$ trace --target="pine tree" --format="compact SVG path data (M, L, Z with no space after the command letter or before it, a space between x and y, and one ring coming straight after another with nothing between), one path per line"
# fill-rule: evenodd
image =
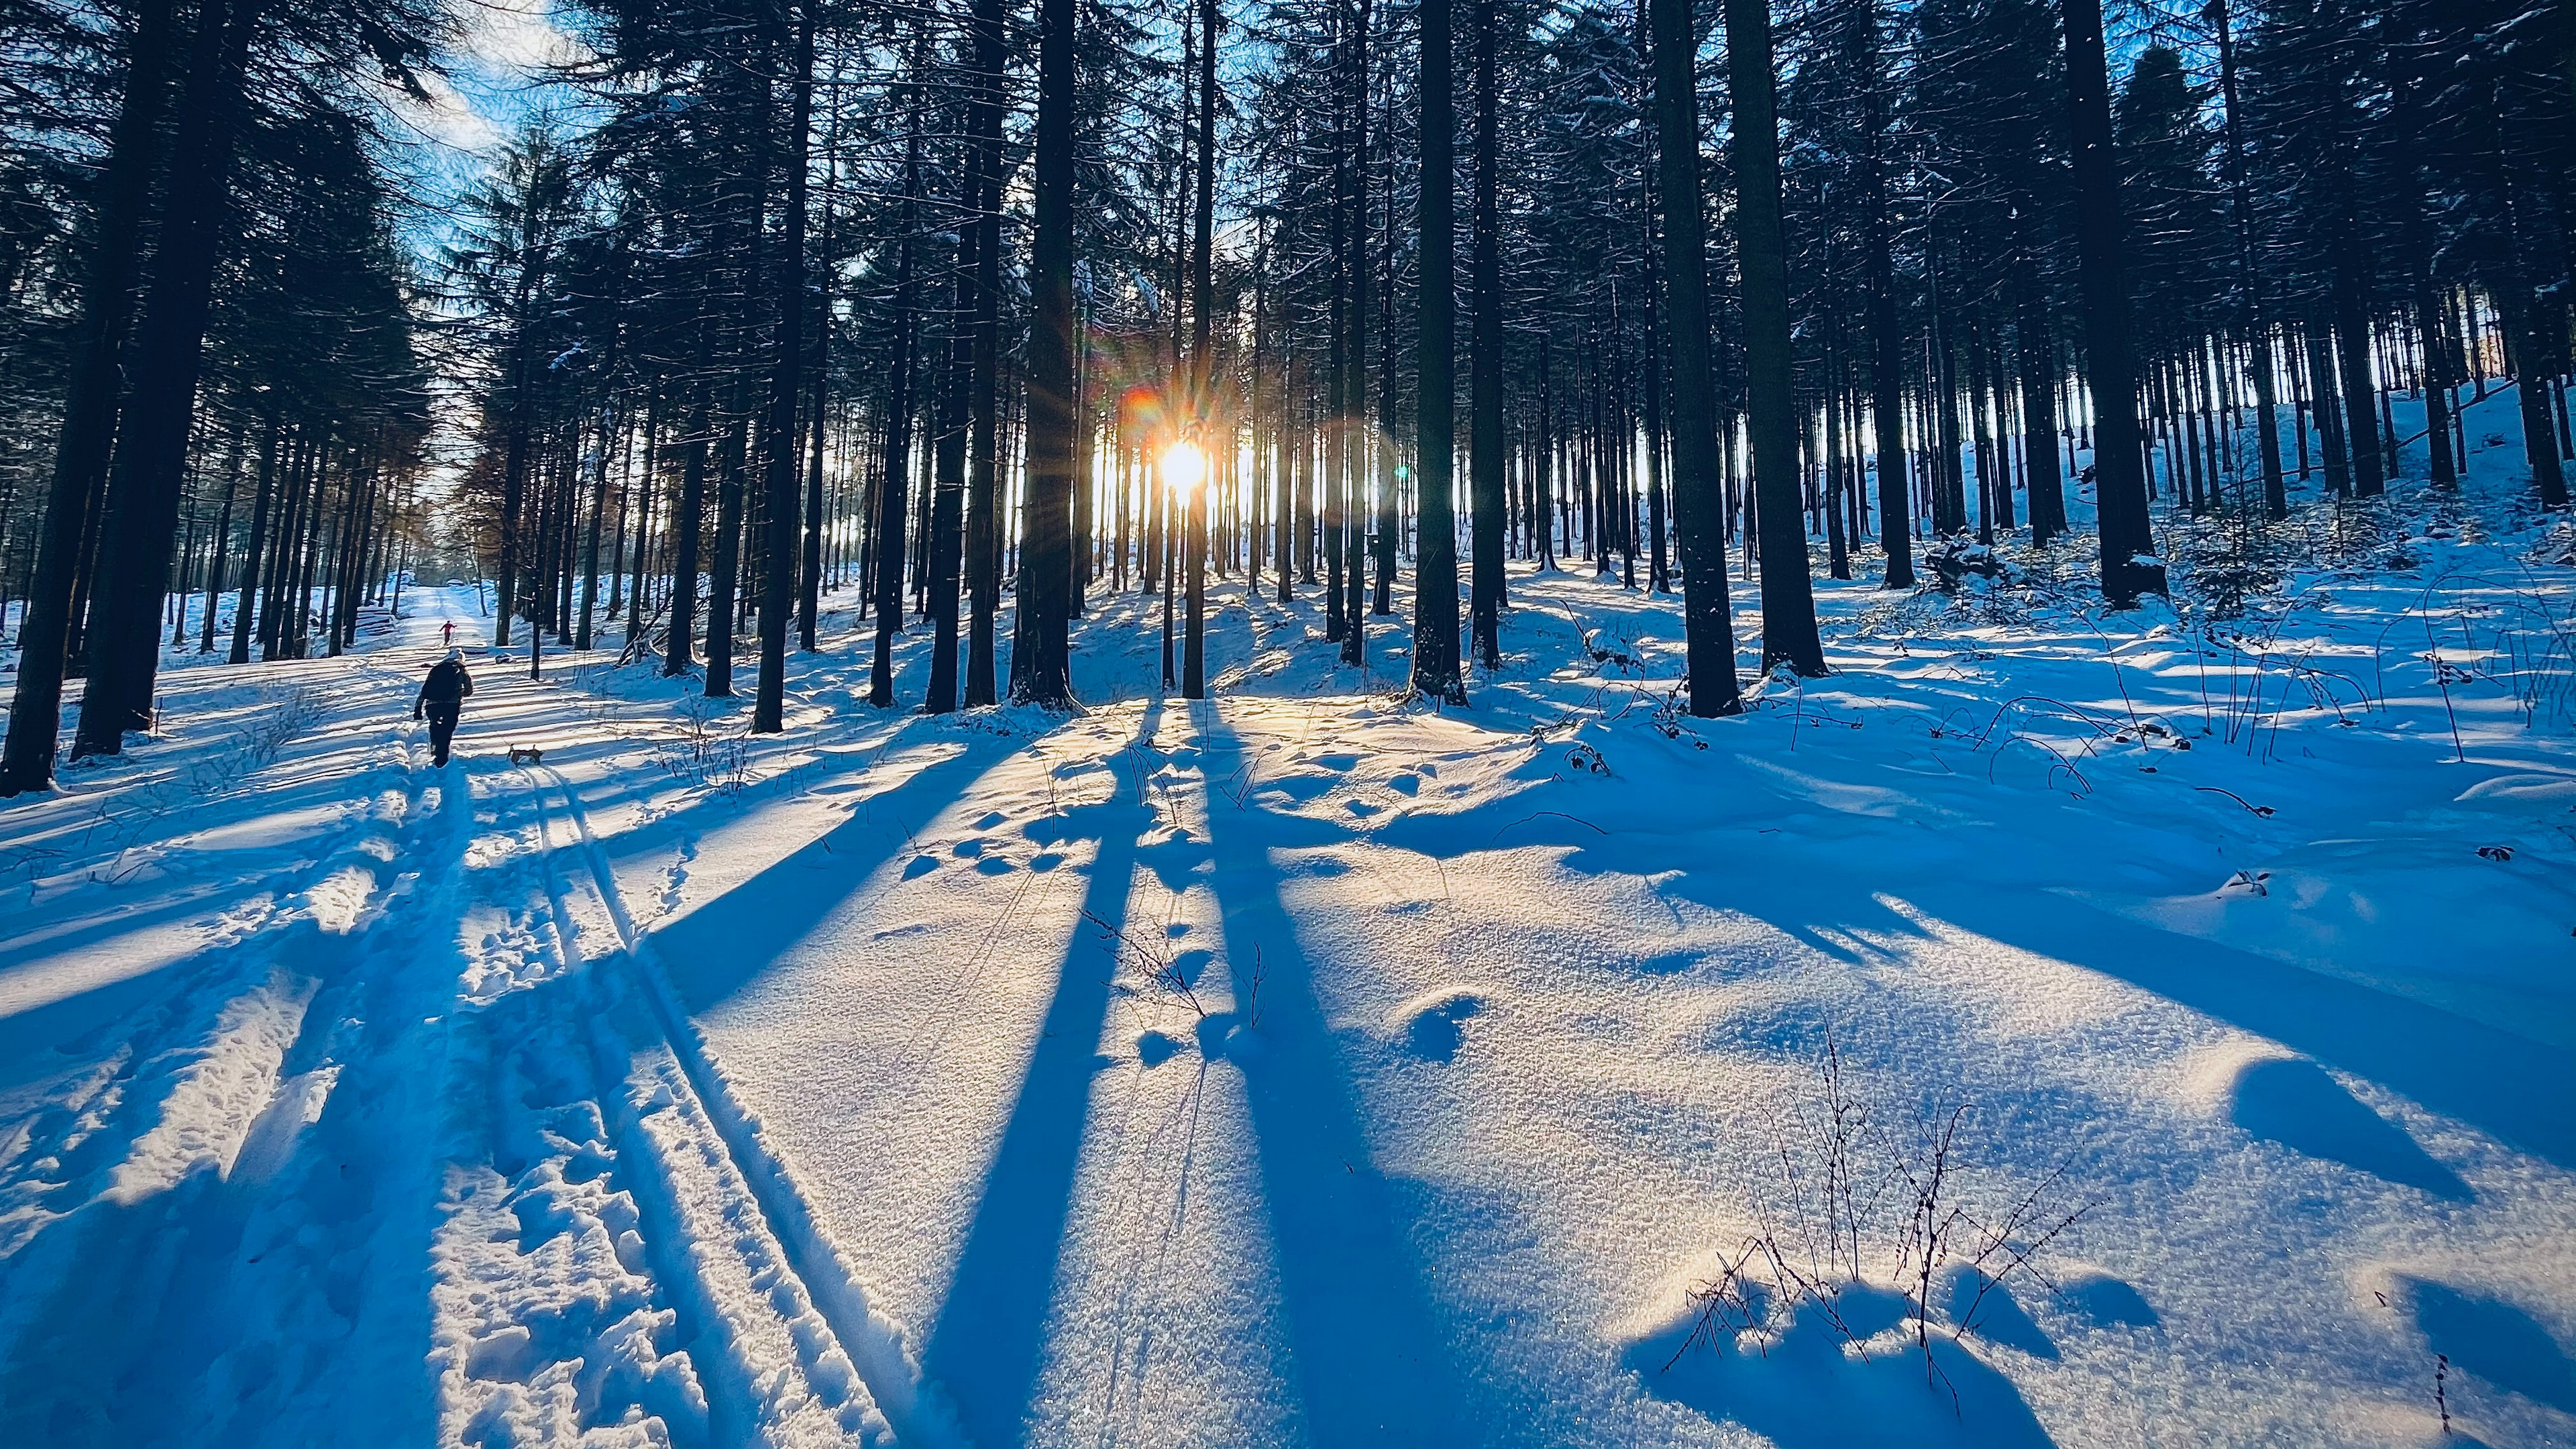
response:
M1653 90L1664 213L1663 243L1673 336L1673 481L1685 608L1685 644L1692 714L1706 718L1741 712L1723 540L1724 510L1714 412L1717 404L1704 234L1705 203L1699 159L1695 40L1689 0L1648 0L1653 57Z

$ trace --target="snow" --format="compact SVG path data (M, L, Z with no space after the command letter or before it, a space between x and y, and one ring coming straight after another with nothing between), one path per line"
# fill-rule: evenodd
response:
M2107 615L2073 582L2084 558L2005 548L2005 574L1914 597L1819 581L1831 677L1763 679L1740 720L1678 714L1679 606L1579 572L1513 575L1507 662L1447 713L1403 700L1403 619L1372 618L1366 671L1336 665L1311 586L1288 608L1215 582L1207 703L1158 697L1158 600L1095 595L1073 656L1083 712L875 713L863 704L868 642L839 594L791 675L787 733L742 742L743 709L598 654L548 653L542 684L480 651L455 765L434 771L408 695L449 616L483 635L474 591L417 590L396 635L345 659L227 668L172 654L163 734L0 815L0 1438L33 1443L373 1442L659 1444L2433 1444L2576 1443L2576 754L2570 532L2523 510L2514 448L2478 452L2468 498L2353 511L2233 620L2159 605ZM1909 1282L1907 1189L1855 1206L1846 1274L1817 1215L1829 1167L1874 1183L1958 1110L1945 1202L1987 1226L2021 1203L2061 1231L2017 1270L1961 1225L1931 1279ZM1693 1295L1766 1235L1829 1293L1756 1274L1749 1321L1701 1333ZM2164 522L2157 551L2183 575L2213 542ZM900 649L899 693L918 699L927 663L919 630ZM1838 1164L1825 1131L1839 1105L1869 1123Z

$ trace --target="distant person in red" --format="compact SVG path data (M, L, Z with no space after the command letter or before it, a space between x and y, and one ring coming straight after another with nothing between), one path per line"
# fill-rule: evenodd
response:
M443 622L442 631L442 646L452 646L453 640L453 633L455 625L453 619Z
M473 686L462 660L461 650L451 648L443 659L430 670L415 699L415 721L426 717L430 725L435 767L444 767L449 761L450 743L460 717L462 700L472 694Z

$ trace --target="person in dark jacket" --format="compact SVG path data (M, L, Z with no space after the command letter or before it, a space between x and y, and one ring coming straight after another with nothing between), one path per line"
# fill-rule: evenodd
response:
M416 721L426 716L430 725L435 767L444 767L449 761L450 743L459 720L463 699L473 694L473 685L463 663L461 650L450 649L443 660L430 670L416 697L414 716Z

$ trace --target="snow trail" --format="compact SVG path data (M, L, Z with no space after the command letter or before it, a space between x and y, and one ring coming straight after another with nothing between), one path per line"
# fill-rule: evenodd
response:
M370 1399L387 1424L401 1424L423 1404L416 1377L384 1349L421 1307L397 1268L403 1227L418 1224L421 1195L401 1179L399 1124L409 1120L418 1049L405 1017L430 1000L407 948L419 932L435 936L449 890L439 843L462 814L453 783L422 778L377 793L293 895L247 922L232 920L158 1010L105 1058L113 1064L80 1112L89 1134L40 1159L9 1190L19 1203L12 1253L0 1263L9 1401L24 1404L63 1442L217 1442L255 1426L328 1423ZM407 742L359 773L360 799L408 754ZM128 1394L134 1383L191 1384L191 1393ZM384 703L362 689L358 709Z
M861 1280L826 1234L792 1172L766 1141L758 1118L742 1107L729 1082L680 1008L646 938L638 932L577 793L559 771L535 764L524 768L540 816L550 887L561 911L567 894L554 865L553 813L545 791L549 783L578 842L583 885L613 924L619 953L660 1034L654 1094L672 1101L695 1134L689 1146L664 1141L663 1156L674 1168L705 1169L696 1221L719 1215L737 1230L735 1254L797 1311L791 1325L800 1346L835 1376L855 1371L864 1384L835 1384L838 1390L868 1404L864 1437L895 1429L909 1443L938 1447L960 1442L946 1406L924 1390L901 1327L873 1310ZM805 1321L808 1305L819 1320Z
M343 786L363 806L299 874L228 910L150 1009L0 1136L0 1420L64 1444L306 1442L365 1421L398 1440L771 1445L891 1444L894 1431L868 1380L881 1383L910 1444L955 1442L939 1402L837 1254L668 998L565 777L465 759L433 772L414 725ZM559 710L551 690L487 670L472 718L486 734ZM398 699L381 687L356 690L324 724L365 729ZM124 1385L187 1386L136 1397Z

